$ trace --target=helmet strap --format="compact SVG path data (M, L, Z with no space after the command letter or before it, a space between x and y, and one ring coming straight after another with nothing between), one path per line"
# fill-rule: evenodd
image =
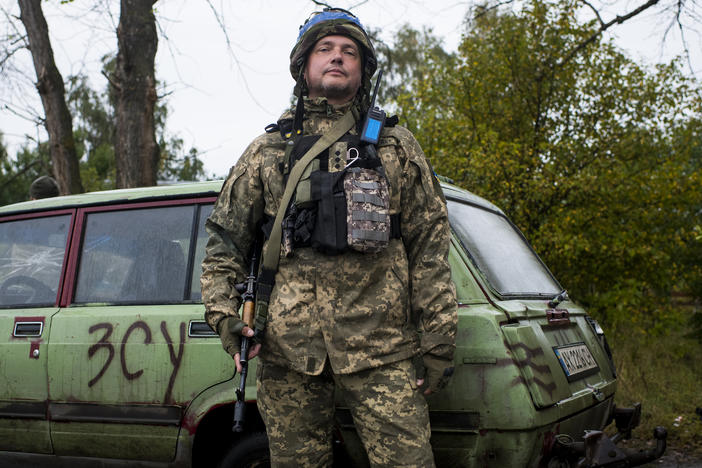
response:
M302 91L298 97L293 123L293 131L295 136L301 135L303 130L304 106L304 101Z
M305 92L306 85L304 81L304 67L300 67L300 70L297 82L298 98L293 123L293 132L295 136L301 135L303 130L304 108L304 100L303 96Z

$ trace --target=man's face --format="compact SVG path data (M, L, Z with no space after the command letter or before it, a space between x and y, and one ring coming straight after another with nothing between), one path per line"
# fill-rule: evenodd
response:
M361 81L361 54L355 42L346 36L336 35L332 35L321 38L313 47L306 62L305 76L310 98L321 97L326 97L330 104L341 104L352 100L360 87Z

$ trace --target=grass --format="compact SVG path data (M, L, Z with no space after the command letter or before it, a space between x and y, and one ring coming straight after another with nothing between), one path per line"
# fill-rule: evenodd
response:
M702 344L696 340L685 336L688 331L680 329L656 336L621 329L608 337L613 351L618 373L618 389L614 400L618 406L629 406L635 402L642 402L642 413L641 424L634 432L634 438L645 441L652 440L653 427L660 425L668 429L668 442L671 449L702 456L702 421L700 415L696 414L696 408L702 408Z

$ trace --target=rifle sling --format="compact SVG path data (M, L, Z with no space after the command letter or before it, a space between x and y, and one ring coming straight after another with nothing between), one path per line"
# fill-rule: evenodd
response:
M321 153L349 131L355 124L356 118L350 109L327 133L323 135L293 167L289 175L285 190L280 202L270 235L263 251L262 260L262 270L258 280L256 315L255 326L258 333L262 333L266 320L268 303L273 286L275 274L278 270L282 233L282 222L298 183L309 163Z

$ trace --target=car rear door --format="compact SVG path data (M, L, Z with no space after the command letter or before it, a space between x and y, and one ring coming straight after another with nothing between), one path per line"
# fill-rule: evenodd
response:
M57 311L61 275L66 263L66 251L72 223L72 210L8 217L0 221L0 351L0 446L0 450L36 453L52 453L52 446L49 431L47 408L48 395L47 374L48 339L52 317Z
M615 388L614 372L604 348L598 339L591 321L586 315L584 310L566 299L566 294L520 233L502 213L480 206L449 199L449 216L458 238L494 295L494 303L504 311L510 320L500 325L503 335L519 368L523 381L528 389L535 408L540 409L554 407L557 403L564 416L612 396Z
M206 240L204 221L211 210L212 199L192 199L78 209L73 245L79 245L70 258L67 285L62 301L66 306L53 317L51 327L51 352L48 365L51 423L51 432L55 453L61 455L164 461L173 459L184 409L197 394L214 384L231 378L233 374L232 360L223 352L216 336L204 323L199 284L200 266Z

